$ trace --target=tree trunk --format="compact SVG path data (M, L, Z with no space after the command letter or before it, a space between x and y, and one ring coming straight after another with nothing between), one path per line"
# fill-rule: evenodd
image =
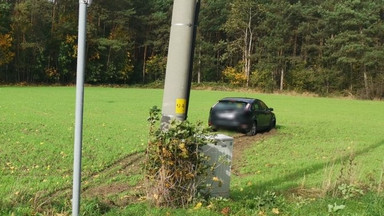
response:
M245 51L245 67L246 83L246 87L249 87L250 75L251 65L251 61L252 43L253 38L252 27L252 13L251 8L249 14L249 19L246 34L246 38L247 40L245 46L246 50Z
M293 55L294 57L297 56L297 33L295 30L294 37L294 44Z
M308 50L307 46L309 43L307 38L306 37L304 41L305 45L304 46L303 59L305 63L307 62L308 54Z
M55 0L53 3L52 11L52 15L51 20L52 18L51 29L51 33L52 35L55 31L55 27L56 21L55 19L56 15L56 10L57 4Z
M221 73L219 65L219 63L216 63L216 79L219 80L221 79ZM216 57L216 59L220 59L220 52L221 51L217 50Z
M198 84L202 83L201 82L201 44L199 47L199 53L198 62L198 66L197 77L198 75L197 80Z
M284 81L284 68L281 69L280 78L280 91L283 91Z
M107 67L106 66L107 70L108 70L110 62L110 58L112 49L110 45L107 58L107 63L106 65Z
M143 83L145 83L145 78L146 66L147 50L147 45L144 46L143 62L142 75L143 79Z
M250 32L248 48L248 50L247 55L248 53L247 60L247 78L246 87L249 87L250 76L251 70L251 59L252 39L253 35L252 32Z
M369 90L368 77L365 65L363 67L364 71L363 72L364 80L365 94L366 98L369 98Z
M283 58L283 48L281 48L278 53L279 59L280 57L279 63L281 68L280 77L280 91L282 91L284 86L284 66L285 66Z
M351 62L350 69L350 75L349 79L350 85L350 94L353 95L353 65Z
M327 74L326 79L326 92L327 96L329 93L330 85L329 81L329 77Z
M246 27L244 36L243 53L243 58L242 56L244 64L243 67L244 74L247 78L247 66L248 62L247 60L248 52L247 54L248 50L247 46L248 44L248 27L247 29Z
M9 82L8 77L8 63L5 67L5 82Z

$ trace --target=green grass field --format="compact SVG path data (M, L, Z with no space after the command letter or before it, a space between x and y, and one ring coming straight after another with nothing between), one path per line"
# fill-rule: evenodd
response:
M228 96L243 96L260 98L275 110L277 118L277 131L271 135L262 136L245 151L241 160L235 162L241 165L239 175L231 175L231 199L213 200L198 209L162 209L150 208L143 202L136 201L126 207L109 205L104 206L102 201L88 197L82 198L81 211L86 215L167 215L274 215L278 214L283 215L384 215L383 177L384 163L384 103L380 101L361 101L357 100L235 92L192 90L189 111L189 121L207 121L209 108L219 99ZM67 193L48 205L48 201L59 191L70 190L72 186L73 146L74 127L75 87L0 87L0 215L29 215L38 213L44 215L69 214L71 210L71 194ZM85 92L82 177L86 180L82 186L86 187L90 178L94 185L123 183L134 185L142 180L141 175L100 175L97 174L128 155L145 150L148 131L147 119L150 108L155 105L162 107L162 90L148 89L86 87ZM346 182L349 187L331 190L339 182ZM111 196L111 199L117 199L128 192ZM264 205L257 204L262 200ZM337 210L342 204L344 208Z

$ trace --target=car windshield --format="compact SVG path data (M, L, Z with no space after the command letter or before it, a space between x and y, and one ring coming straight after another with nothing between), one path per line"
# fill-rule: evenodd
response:
M231 101L221 101L215 105L215 109L220 110L241 110L245 108L246 107L246 103L245 102Z

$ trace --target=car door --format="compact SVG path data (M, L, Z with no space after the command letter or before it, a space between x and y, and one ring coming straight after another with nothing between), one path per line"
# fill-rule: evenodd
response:
M257 127L259 128L263 128L265 123L264 124L265 120L265 114L263 109L259 101L257 99L255 102L254 100L253 106L255 113L255 118L257 122Z
M257 113L258 117L258 127L260 127L265 128L269 126L270 120L270 111L266 105L262 101L258 100L259 101L256 101L258 109Z
M259 124L258 122L261 121L260 116L261 118L259 107L260 107L258 103L256 102L258 101L254 101L252 104L252 118Z

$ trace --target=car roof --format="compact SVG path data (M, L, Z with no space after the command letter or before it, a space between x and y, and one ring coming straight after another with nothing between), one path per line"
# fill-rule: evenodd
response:
M227 97L225 98L224 98L218 101L220 102L225 101L240 102L251 103L255 101L256 100L258 99L243 97Z

